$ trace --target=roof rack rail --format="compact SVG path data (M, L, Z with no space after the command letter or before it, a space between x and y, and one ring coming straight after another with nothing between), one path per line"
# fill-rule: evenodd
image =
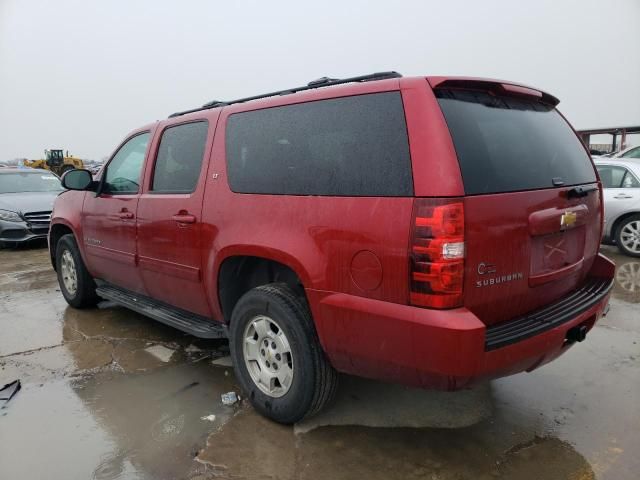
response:
M371 74L340 79L324 77L311 81L307 85L244 98L228 101L221 101L215 100L207 103L200 107L171 114L169 118L175 117L195 112L213 108L251 101L264 98L286 95L302 91L329 86L357 82L363 82L403 77L400 73L393 71L379 72Z

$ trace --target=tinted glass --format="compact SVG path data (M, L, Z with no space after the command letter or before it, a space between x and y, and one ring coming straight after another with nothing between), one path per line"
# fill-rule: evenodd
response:
M598 165L597 169L604 188L638 188L640 185L635 177L625 168L620 166L602 165Z
M32 192L55 192L63 190L59 177L44 171L40 172L34 172L26 171L24 172L0 173L0 194L7 193Z
M598 165L597 168L600 178L604 188L619 188L622 182L622 180L626 171L625 169L621 167L604 165Z
M577 136L556 110L539 103L515 98L494 96L484 92L451 90L435 90L452 136L460 165L466 194L477 194L548 188L554 187L554 179L568 186L596 181L595 173L588 155Z
M634 175L629 171L627 171L623 179L621 187L624 188L638 188L640 187L640 183Z
M249 193L314 195L353 196L410 196L413 192L409 151L403 106L399 91L319 101L233 114L229 117L227 127L227 160L230 185L233 191Z
M138 192L140 180L140 175L146 152L149 137L149 133L143 133L132 138L121 147L106 168L105 187L105 191L116 194L129 194Z
M194 191L200 175L208 128L208 122L196 122L177 126L166 129L162 136L154 171L152 190L158 192L176 192L189 193Z

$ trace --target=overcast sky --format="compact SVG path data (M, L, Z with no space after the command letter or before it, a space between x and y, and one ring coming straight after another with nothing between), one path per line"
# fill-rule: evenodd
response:
M18 157L40 158L44 148L62 147L81 157L99 159L108 155L129 130L164 117L177 110L198 106L212 99L231 99L304 84L321 76L341 77L393 69L405 75L452 74L492 77L517 81L547 90L561 99L560 109L577 128L640 124L640 0L448 1L235 1L178 1L0 0L0 160Z

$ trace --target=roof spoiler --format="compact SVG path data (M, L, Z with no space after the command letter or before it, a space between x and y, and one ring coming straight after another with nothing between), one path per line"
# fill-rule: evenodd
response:
M448 88L452 89L479 90L498 95L517 97L525 97L556 108L559 103L559 99L543 91L537 89L498 80L491 80L468 78L428 77L429 83L433 89L444 89Z

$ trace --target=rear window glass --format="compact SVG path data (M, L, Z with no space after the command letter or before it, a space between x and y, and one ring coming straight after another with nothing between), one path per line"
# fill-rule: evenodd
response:
M399 92L387 92L311 102L239 113L230 116L227 123L226 140L228 171L230 186L234 192L274 194L349 196L411 196L413 191L409 150L402 100Z
M444 90L435 91L452 136L460 165L466 194L478 194L549 188L554 188L554 182L572 185L595 182L596 178L590 159L580 141L567 123L554 108L535 102L509 97L502 97L476 91Z

